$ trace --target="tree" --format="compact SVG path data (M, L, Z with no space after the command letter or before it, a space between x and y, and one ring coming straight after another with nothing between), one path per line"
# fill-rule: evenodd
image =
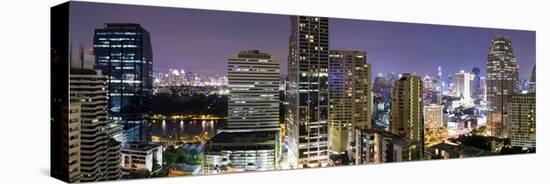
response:
M165 165L170 166L174 163L176 162L177 156L177 155L171 152L164 152L163 158L165 162Z
M480 149L488 151L492 150L491 149L491 145L490 141L487 137L475 135L471 135L473 136L461 136L459 139L459 140L462 144L474 147Z
M475 129L474 128L471 132L472 135L481 136L486 136L487 134L486 126L483 126L479 127Z
M195 159L195 165L202 165L204 162L204 155L197 155Z

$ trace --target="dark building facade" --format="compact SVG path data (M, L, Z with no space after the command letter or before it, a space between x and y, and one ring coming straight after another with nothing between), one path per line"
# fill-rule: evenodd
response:
M79 135L80 131L76 127L80 127L79 117L71 116L71 112L75 116L79 110L75 104L69 105L69 85L67 81L69 80L69 58L70 52L69 45L69 2L68 2L50 8L50 36L51 40L50 45L50 116L50 175L55 178L69 183L80 182L80 161L79 144L80 140Z
M473 79L470 83L471 96L475 99L479 99L479 98L483 92L482 89L481 83L481 79L480 72L481 72L480 68L476 67L475 66L472 70Z
M134 136L127 136L127 141L148 141L150 138L150 122L147 118L151 115L152 79L153 56L151 43L148 31L143 28L138 24L106 23L103 29L95 29L94 40L94 51L96 64L96 68L102 70L103 74L108 76L109 99L108 108L110 118L125 124L125 134ZM127 131L139 131L137 133ZM139 128L135 127L139 124Z
M528 92L531 93L536 93L536 65L534 65L532 71L530 78Z

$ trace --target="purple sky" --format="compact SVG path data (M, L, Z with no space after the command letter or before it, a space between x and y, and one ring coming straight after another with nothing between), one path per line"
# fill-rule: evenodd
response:
M172 8L76 2L71 3L71 41L74 49L82 45L86 48L92 47L94 29L103 27L103 23L138 23L150 32L152 39L154 71L166 71L171 67L199 73L213 73L226 75L227 57L246 49L257 49L271 54L281 62L282 72L286 73L290 16L280 15ZM442 66L444 75L452 74L462 70L471 71L472 67L478 66L484 74L487 55L491 39L499 33L511 39L515 54L520 67L520 78L528 79L535 61L535 32L510 30L400 23L344 19L330 19L330 49L351 49L367 51L367 61L373 65L373 74L392 72L401 73L406 72L424 75L428 73L435 74L438 66ZM78 54L73 52L74 57Z

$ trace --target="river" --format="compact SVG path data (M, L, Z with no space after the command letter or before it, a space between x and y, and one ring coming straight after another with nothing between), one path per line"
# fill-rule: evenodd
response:
M152 125L152 129L153 141L177 141L194 142L199 141L201 136L208 139L213 137L218 129L225 127L227 124L226 120L154 120Z

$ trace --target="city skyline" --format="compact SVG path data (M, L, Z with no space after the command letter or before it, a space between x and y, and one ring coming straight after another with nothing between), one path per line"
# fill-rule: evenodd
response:
M64 161L53 167L52 176L72 182L215 174L414 161L536 153L536 86L534 61L519 62L521 57L534 56L534 32L401 23L348 20L314 16L256 14L184 9L71 2L59 6L71 19L53 19L72 28L65 34L71 38L67 41L56 34L52 34L51 68L64 68L51 73L52 81L68 80L67 84L52 84L52 122L52 149L61 149L61 154L52 153L53 162ZM108 13L87 20L88 11L99 8ZM93 46L85 45L90 37L82 34L92 34ZM52 33L62 32L61 27L53 26ZM523 75L520 79L520 65L526 66Z
M74 51L81 45L87 49L92 48L92 34L94 29L102 28L104 23L139 23L150 32L155 62L152 69L156 72L164 72L171 68L181 68L198 73L227 75L226 57L242 50L257 49L272 54L275 59L281 61L281 74L286 74L287 70L289 15L281 15L174 8L102 4L77 2L71 7L71 44ZM418 24L331 18L330 26L334 27L330 33L330 49L350 49L367 51L367 58L373 67L372 75L391 72L402 73L415 73L422 76L426 74L436 74L438 65L442 67L444 76L451 75L461 70L469 71L474 67L482 68L481 75L485 75L485 63L492 38L496 35L504 35L512 41L517 61L520 67L519 74L521 79L529 79L535 60L535 32L514 30ZM162 26L165 22L175 22L171 27ZM95 14L99 9L109 13ZM72 52L73 59L77 57L78 52ZM160 22L155 20L166 20Z

